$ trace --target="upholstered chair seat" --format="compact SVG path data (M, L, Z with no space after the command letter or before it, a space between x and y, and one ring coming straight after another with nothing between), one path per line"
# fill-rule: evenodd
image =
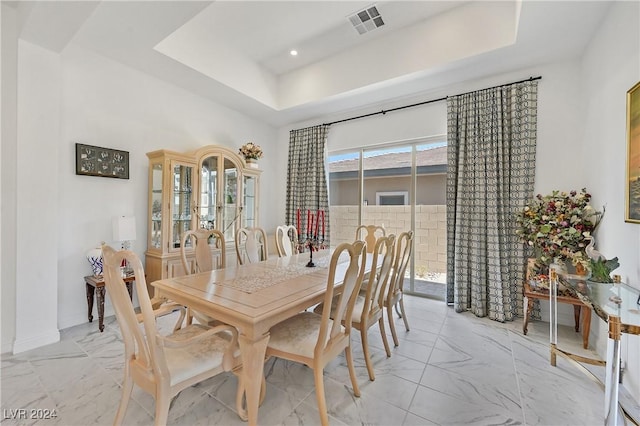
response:
M274 350L298 354L304 357L312 358L314 354L314 350L318 342L318 335L322 319L321 316L311 312L303 312L284 324L280 324L273 327L270 331L270 335L269 346ZM330 319L327 326L330 330L334 322ZM324 343L326 344L331 335L327 335Z
M229 331L224 333L215 334L197 341L187 348L183 347L165 347L165 357L171 380L169 384L173 385L204 373L223 364L224 360L224 352L229 345L232 339L232 335ZM186 342L194 338L199 335L208 331L210 327L199 324L194 324L174 332L171 336L175 342ZM230 355L235 358L239 358L240 354L239 346L234 349ZM229 364L228 369L234 365Z

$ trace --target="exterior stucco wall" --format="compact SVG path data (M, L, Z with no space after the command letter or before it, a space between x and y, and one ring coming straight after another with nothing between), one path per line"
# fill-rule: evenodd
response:
M416 196L416 204L430 205L444 204L446 199L446 174L434 174L432 175L422 175L417 177ZM364 180L363 199L367 201L370 206L376 204L376 192L381 191L408 191L411 186L411 176L394 176L388 177L368 178ZM340 205L357 204L359 196L359 182L356 178L349 180L330 180L330 204Z

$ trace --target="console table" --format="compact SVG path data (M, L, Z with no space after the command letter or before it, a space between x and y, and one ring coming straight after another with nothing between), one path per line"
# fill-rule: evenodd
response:
M588 281L583 277L567 274L560 275L553 269L550 274L551 287L550 292L550 330L551 364L555 367L557 354L575 361L605 366L605 425L617 425L619 419L618 400L620 369L620 341L622 333L640 335L640 290L622 283L596 283ZM608 324L608 334L606 362L577 356L557 348L557 289L560 281L574 295L587 305L591 306L598 316Z
M105 287L105 283L103 275L96 276L92 275L84 277L86 288L86 292L88 307L88 319L90 323L94 319L92 314L94 301L94 294L95 292L98 304L98 311L99 329L102 333L104 329L104 309ZM132 284L135 280L135 275L130 275L123 279L126 285L130 298L132 298Z

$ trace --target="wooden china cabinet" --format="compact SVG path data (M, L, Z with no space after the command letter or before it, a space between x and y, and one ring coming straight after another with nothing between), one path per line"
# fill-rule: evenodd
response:
M148 236L145 267L148 283L161 279L184 275L180 254L182 234L189 229L202 228L217 229L224 233L226 244L227 262L235 260L234 234L237 227L258 227L259 181L261 171L247 164L242 157L226 147L209 145L192 152L182 153L165 150L160 150L147 153L149 160ZM193 262L193 253L187 245L187 259ZM148 285L150 295L153 295L153 287ZM213 256L217 256L216 250L212 250Z

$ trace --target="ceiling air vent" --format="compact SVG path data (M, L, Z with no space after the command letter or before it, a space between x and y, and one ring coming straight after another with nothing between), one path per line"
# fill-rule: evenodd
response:
M360 35L373 30L384 25L384 22L376 7L375 6L371 6L353 14L347 17L351 23Z

